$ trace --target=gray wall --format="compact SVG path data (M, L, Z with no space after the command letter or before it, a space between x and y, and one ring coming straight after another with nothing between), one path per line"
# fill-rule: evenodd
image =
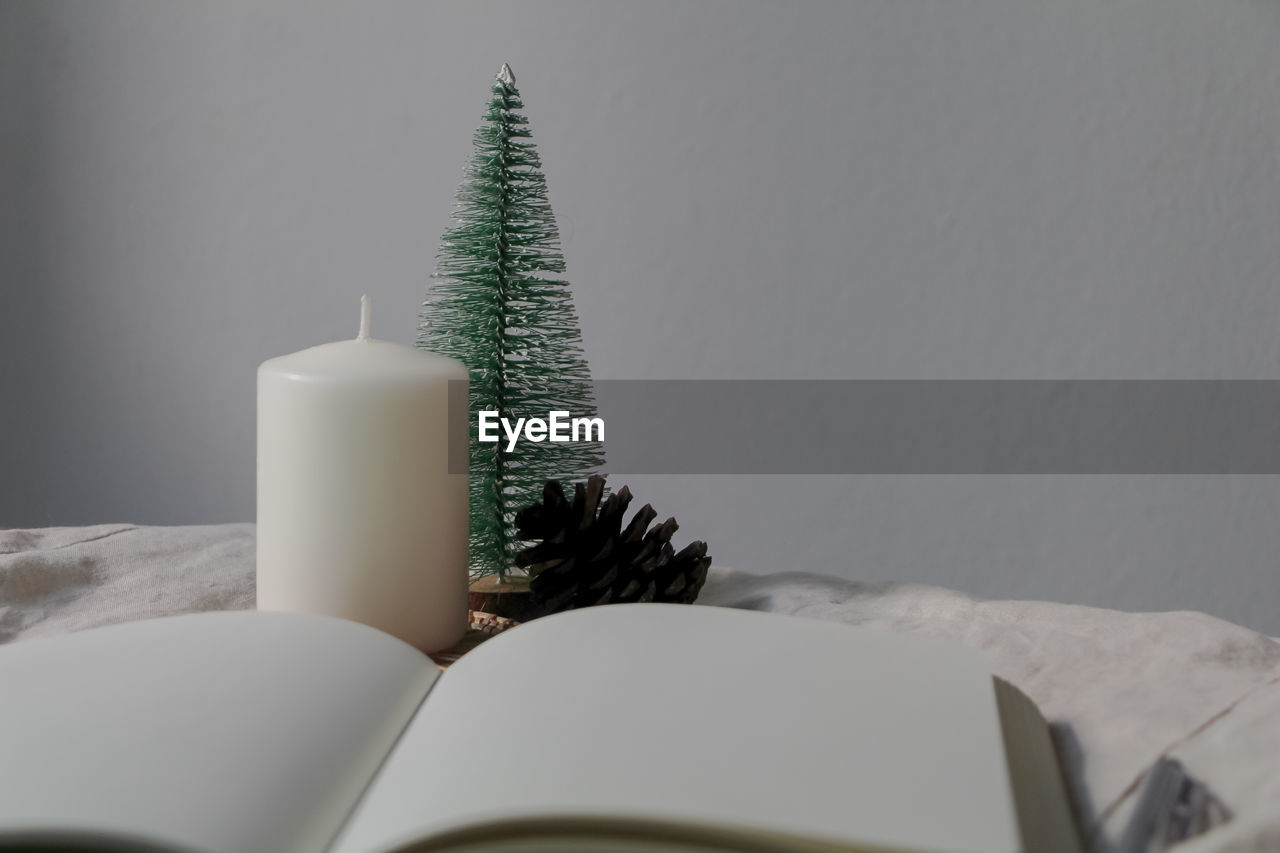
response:
M1129 0L792 3L666 2L78 3L0 3L0 525L33 526L119 521L171 524L253 519L254 368L264 358L355 334L360 292L374 296L376 336L410 343L432 261L494 72L503 60L514 66L546 167L594 374L606 378L1277 378L1280 340L1280 5L1266 0ZM1133 609L1198 608L1280 634L1280 478L1274 477L632 477L632 489L709 544L718 562L754 571L803 569L942 584L990 597L1039 597Z

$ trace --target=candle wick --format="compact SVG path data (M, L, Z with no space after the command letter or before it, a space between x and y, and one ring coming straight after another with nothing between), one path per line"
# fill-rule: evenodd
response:
M361 299L361 316L360 327L357 340L366 341L370 340L371 299L366 293Z

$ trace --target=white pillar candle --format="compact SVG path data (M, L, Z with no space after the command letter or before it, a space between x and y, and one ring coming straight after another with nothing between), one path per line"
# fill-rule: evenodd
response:
M381 629L427 652L449 647L460 639L466 628L468 495L465 462L449 468L450 416L463 419L461 435L466 436L466 404L450 409L450 382L468 378L462 362L369 337L369 299L363 297L359 338L315 347L266 361L258 369L257 495L257 605L259 609L317 612L349 619ZM467 397L454 385L455 403Z

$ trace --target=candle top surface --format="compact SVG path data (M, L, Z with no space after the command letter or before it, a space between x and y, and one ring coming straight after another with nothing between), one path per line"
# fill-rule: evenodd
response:
M356 380L360 381L451 380L468 378L468 371L462 363L454 359L392 342L374 339L370 335L371 301L367 294L362 296L359 331L356 339L324 344L267 360L260 365L258 374L274 374L300 380L325 381Z
M302 380L363 380L468 379L467 368L458 360L392 342L368 338L359 338L320 345L267 360L259 368L259 373L272 373Z

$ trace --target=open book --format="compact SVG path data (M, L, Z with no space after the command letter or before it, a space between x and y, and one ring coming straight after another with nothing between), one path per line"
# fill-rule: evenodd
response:
M0 648L0 850L56 849L372 853L391 851L1017 851L1078 851L1078 842L1045 723L1028 699L990 675L980 653L917 636L869 631L839 624L714 607L636 603L571 611L514 628L479 646L442 674L431 660L396 639L361 625L321 616L262 612L212 612L121 625Z

